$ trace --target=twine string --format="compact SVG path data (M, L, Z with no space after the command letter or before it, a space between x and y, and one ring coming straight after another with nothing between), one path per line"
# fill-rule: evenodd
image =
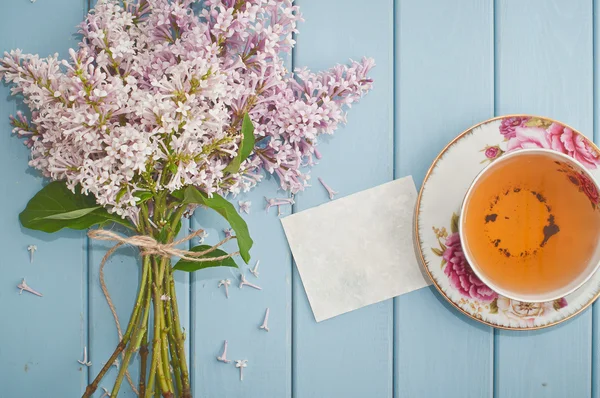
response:
M138 235L130 237L125 237L114 232L107 230L98 229L88 231L88 237L95 240L116 242L116 244L107 251L102 259L99 270L99 276L101 288L113 317L118 331L119 341L122 341L123 337L122 331L115 306L109 293L105 282L104 269L107 261L119 247L127 244L138 248L143 256L150 255L154 255L167 258L176 257L193 262L220 261L234 256L239 254L239 251L229 254L213 257L202 257L216 250L225 243L230 240L235 239L235 235L227 237L215 245L201 252L196 252L177 248L178 245L189 241L205 232L200 229L174 242L162 244L150 236ZM137 395L140 395L135 386L128 370L125 373L128 382L133 392ZM124 352L121 357L124 358Z

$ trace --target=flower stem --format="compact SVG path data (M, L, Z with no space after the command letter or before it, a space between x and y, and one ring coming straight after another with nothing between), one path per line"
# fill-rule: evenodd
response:
M130 341L128 345L116 380L112 391L110 395L116 397L118 393L127 369L131 360L132 355L136 351L139 346L139 342L141 342L142 337L145 332L146 328L142 321L140 325L135 329L135 333L133 337Z
M158 289L155 282L152 286L154 297L153 295L154 307L154 340L153 361L156 361L157 377L160 390L164 394L169 392L169 388L164 368L162 354L163 336L161 331L162 329L162 322L163 316L160 303L160 297L158 293ZM166 365L168 370L168 360Z
M160 390L158 378L157 378L155 382L154 397L156 398L160 398L161 392L160 394Z
M192 398L189 376L189 373L186 360L184 341L185 341L180 325L180 321L174 281L171 268L169 267L168 273L169 291L171 298L171 306L173 315L172 319L175 338L175 345L181 371L181 376L183 388L182 393L182 398Z
M173 375L179 396L182 396L183 386L181 375L181 366L179 356L176 347L176 341L174 331L176 326L173 322L173 317L172 306L169 304L165 304L165 316L166 326L168 330L168 337L169 349L172 359L171 363L173 370ZM165 291L170 292L169 288L172 278L170 274L168 276L169 281L165 285ZM173 294L171 297L171 302L173 299Z
M146 394L144 398L151 398L152 396L158 388L157 388L155 380L156 379L157 363L154 358L155 356L156 347L152 346L152 354L151 363L150 374L148 382L148 386L149 388L147 389Z
M171 363L173 370L173 375L175 380L175 384L177 389L177 393L181 396L183 388L182 380L181 377L180 360L179 360L175 346L175 340L173 332L169 327L168 339L169 345L169 350L171 354L172 359ZM166 316L167 322L169 322L169 316Z
M124 335L124 338L117 346L115 350L110 358L103 367L97 376L91 384L87 386L82 398L87 398L91 397L98 387L99 383L106 373L114 363L120 354L125 348L127 342ZM128 335L127 338L128 341Z
M103 367L92 383L87 387L85 392L81 398L87 398L91 397L98 387L99 383L121 353L126 347L130 339L133 330L138 321L142 301L146 287L146 283L149 271L149 261L145 257L142 267L142 278L136 301L130 320L123 338L119 343L110 358ZM121 368L123 375L127 367L125 362Z
M139 381L139 396L143 398L145 393L146 385L145 386L146 373L148 350L148 323L150 311L150 306L152 294L151 290L148 285L146 288L146 295L143 306L143 312L142 325L143 331L140 335L140 341L136 342L136 346L140 346L140 352L141 361ZM152 282L152 273L149 273L148 282L149 286Z
M147 305L143 315L140 311L148 299L144 301L148 287L148 282L150 270L150 260L146 255L143 259L143 265L142 278L138 295L134 309L134 313L126 331L126 335L131 338L127 345L121 367L110 395L116 397L117 395L133 354L141 342L143 334L147 327L147 322L149 314Z
M149 353L148 346L148 331L146 330L143 337L139 352L140 354L140 364L139 387L139 397L143 398L145 396L146 386L147 361L148 353Z

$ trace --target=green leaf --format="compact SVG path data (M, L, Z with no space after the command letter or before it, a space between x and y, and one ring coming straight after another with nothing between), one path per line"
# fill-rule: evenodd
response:
M195 262L187 260L181 259L176 263L173 269L191 272L201 269L212 267L220 267L222 266L238 268L238 267L233 258L230 257L225 259L213 261ZM215 249L215 250L199 258L212 258L227 255L227 253L220 249ZM196 252L201 252L207 250L212 247L209 245L198 245L189 250Z
M136 197L140 199L137 203L140 204L145 202L153 197L153 193L149 191L136 191L133 195Z
M122 188L117 194L115 200L118 203L121 199L128 191L128 189L126 188Z
M102 206L96 206L94 207L86 208L72 211L64 213L60 213L52 215L45 217L45 219L50 220L70 220L82 217L88 214L93 212Z
M490 304L490 314L497 314L498 312L497 298L495 298Z
M242 162L248 158L254 148L255 142L254 131L254 127L250 118L246 112L243 118L241 131L242 135L240 144L237 155L231 162L223 171L233 174L238 172Z
M199 204L213 209L226 219L231 227L235 232L240 254L245 263L248 263L250 259L249 251L253 244L253 241L250 236L246 222L243 219L232 204L221 196L215 193L210 198L204 193L192 186L188 186L181 192L173 192L173 196L177 198L181 195L182 204Z
M450 229L452 233L458 233L459 225L459 218L458 214L454 213L453 214L451 220Z
M83 195L77 187L76 193L71 192L64 181L54 181L45 186L29 201L24 211L20 213L19 218L24 227L35 230L39 230L50 233L55 232L63 228L79 229L86 229L97 224L105 224L112 221L131 227L127 221L122 219L118 215L110 214L103 208L97 204L93 196Z
M167 166L166 166L169 171L171 171L171 173L176 174L177 172L178 166L173 163L168 163Z
M181 228L182 224L181 219L180 219L173 229L169 223L168 223L160 230L158 238L159 242L165 243L166 242L169 235L171 232L171 236L177 236Z
M441 268L442 268L447 264L447 260L446 259L442 259L442 261L440 267Z
M440 249L436 248L431 248L431 250L434 254L438 256L442 256L443 254L443 253Z

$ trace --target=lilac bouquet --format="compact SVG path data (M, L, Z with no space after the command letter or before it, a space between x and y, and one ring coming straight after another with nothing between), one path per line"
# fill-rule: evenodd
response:
M316 147L319 135L332 133L345 119L345 109L371 89L372 81L366 76L374 64L370 58L316 74L302 68L293 74L286 70L283 57L294 45L293 35L302 16L290 0L209 0L196 7L191 0L145 0L131 1L100 0L80 26L81 40L78 50L69 50L69 60L59 60L57 55L46 58L11 50L0 61L0 78L13 85L11 94L22 97L31 114L18 113L11 120L13 130L31 149L30 165L52 181L30 200L20 217L23 226L52 233L63 228L85 229L117 222L132 232L128 238L100 229L90 231L90 237L138 246L142 255L138 296L126 332L109 361L83 395L91 396L111 364L122 354L123 361L111 395L116 398L133 354L139 350L142 364L137 389L139 396L192 397L173 281L174 270L192 271L213 266L237 266L231 257L239 254L246 263L252 243L246 224L225 197L250 190L267 173L275 175L282 189L293 193L303 190L308 180L307 167L320 157ZM213 246L199 245L187 251L174 247L191 237L175 241L184 214L190 214L199 204L214 209L226 218L236 234ZM236 239L240 251L229 254L218 248L228 239ZM182 259L172 266L169 258L174 254ZM149 314L153 313L153 325L149 325Z

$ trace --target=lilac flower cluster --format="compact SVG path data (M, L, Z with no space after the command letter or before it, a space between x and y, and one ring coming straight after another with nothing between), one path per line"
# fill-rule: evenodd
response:
M141 198L166 190L171 192L190 184L207 193L235 194L251 189L261 178L261 170L277 175L282 189L297 192L304 188L309 178L304 169L321 156L315 148L319 134L331 134L345 119L345 107L356 101L371 88L372 80L366 76L374 64L370 58L316 74L303 69L291 74L285 68L284 59L295 44L292 36L302 16L290 0L209 0L196 12L191 0L139 0L133 3L113 0L99 0L80 27L82 39L78 49L69 51L70 60L61 60L55 55L44 59L15 50L0 59L0 78L13 85L12 95L22 95L31 112L30 119L20 112L10 120L16 132L32 150L30 164L52 180L66 180L70 189L80 185L83 192L93 194L99 204L125 217L136 219ZM249 115L255 127L256 144L253 152L242 164L240 170L232 173L224 170L238 152L241 138L240 129L244 113Z

